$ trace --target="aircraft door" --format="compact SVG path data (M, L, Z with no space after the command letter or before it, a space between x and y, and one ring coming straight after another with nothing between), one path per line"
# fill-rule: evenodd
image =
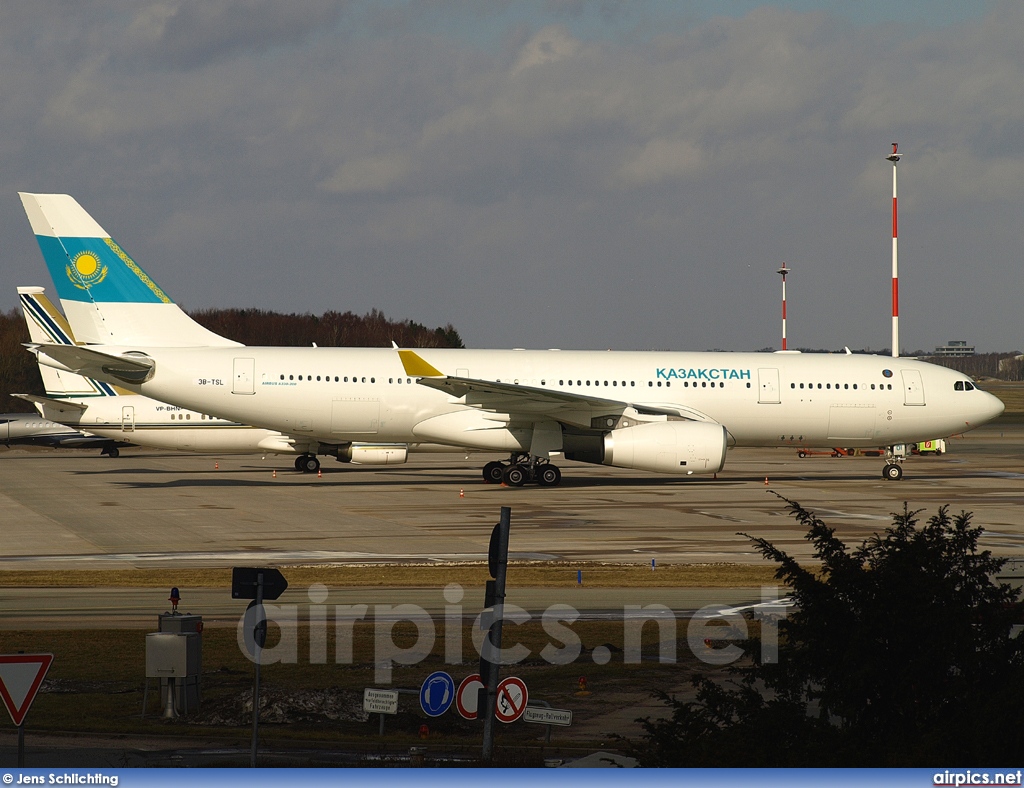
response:
M925 397L922 376L919 370L905 370L901 371L904 386L905 400L905 405L925 405Z
M134 413L134 406L122 406L122 432L133 432L135 428Z
M239 394L246 394L250 395L255 393L254 384L254 380L255 376L254 372L255 362L254 358L236 358L234 360L232 393Z
M779 373L778 369L758 368L759 396L758 402L762 404L781 404L780 393Z

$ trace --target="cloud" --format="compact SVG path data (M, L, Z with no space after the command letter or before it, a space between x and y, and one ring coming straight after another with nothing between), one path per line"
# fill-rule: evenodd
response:
M127 47L124 53L132 58L184 69L200 67L241 52L260 53L271 48L298 44L319 30L332 27L337 21L343 6L334 0L304 0L300 3L284 3L273 0L164 0L144 5L135 11L125 36Z
M975 301L960 305L976 322L970 340L984 348L1014 335L1011 294L1020 289L1015 257L1024 240L1019 221L1005 218L1024 197L1024 8L1008 3L964 21L920 31L900 25L856 25L830 15L763 6L742 15L695 20L683 13L653 33L635 4L611 4L598 15L573 2L531 5L298 3L114 1L100 5L0 4L0 98L5 108L0 184L9 196L0 224L14 251L0 276L0 289L38 281L39 262L14 195L16 189L66 191L76 194L166 288L191 306L234 305L289 309L374 308L426 322L454 322L472 345L760 348L776 340L776 268L784 258L793 268L791 338L799 345L801 330L821 345L886 344L888 144L901 142L901 204L906 205L906 330L911 342L927 346L949 338L941 304L968 254L974 262Z

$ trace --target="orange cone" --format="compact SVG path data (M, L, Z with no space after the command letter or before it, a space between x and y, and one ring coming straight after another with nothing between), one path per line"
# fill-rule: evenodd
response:
M462 498L466 497L465 496L464 493L464 489L460 489L459 497Z
M322 478L322 470L320 469L318 469L318 478Z
M215 469L219 469L219 462L215 462Z
M276 469L274 469L272 474L272 478L277 478Z
M764 482L765 486L769 485L769 479L766 475Z

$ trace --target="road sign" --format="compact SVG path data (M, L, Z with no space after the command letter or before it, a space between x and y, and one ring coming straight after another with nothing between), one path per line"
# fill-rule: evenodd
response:
M565 726L570 726L572 721L572 710L568 710L529 706L525 710L522 718L525 722L543 724Z
M232 599L256 599L256 590L259 574L263 573L263 601L271 601L277 599L288 587L287 581L278 569L272 568L242 567L233 567L232 572Z
M0 655L0 695L15 725L21 725L54 658L53 653L37 654Z
M467 720L474 720L478 718L478 693L484 686L480 674L471 674L461 682L456 695L456 707L459 714Z
M428 716L437 717L445 713L453 703L455 696L455 687L454 682L450 675L443 671L437 671L427 676L420 688L420 706Z
M505 723L511 723L518 719L523 714L528 702L528 691L524 682L517 677L509 677L498 683L495 712L495 716L498 720Z
M371 713L388 714L392 715L397 714L398 704L398 692L393 690L384 690L372 688L364 688L363 707L364 711Z

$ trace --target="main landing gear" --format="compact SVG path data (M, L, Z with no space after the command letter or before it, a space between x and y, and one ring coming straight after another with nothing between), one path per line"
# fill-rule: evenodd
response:
M906 459L907 453L907 447L904 443L887 447L886 454L886 463L882 471L882 478L886 480L895 481L901 480L903 476L902 462Z
M315 455L306 453L298 456L294 462L296 470L306 473L316 473L321 467L319 460Z
M547 487L557 486L561 480L561 473L557 466L553 465L546 459L530 456L526 454L512 454L508 463L495 461L487 463L483 470L483 478L486 483L497 484L503 484L513 487L520 487L530 482Z

